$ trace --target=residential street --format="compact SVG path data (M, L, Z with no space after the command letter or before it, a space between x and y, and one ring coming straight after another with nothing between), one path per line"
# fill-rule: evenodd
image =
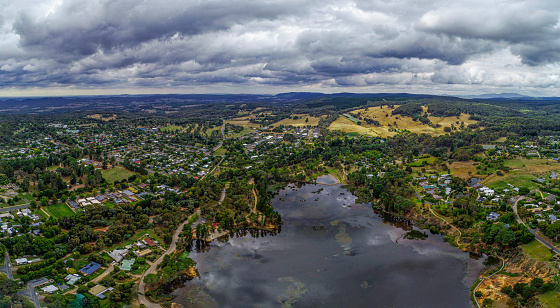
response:
M541 243L549 248L557 254L560 254L560 249L557 248L551 244L546 241L545 239L538 235L536 231L530 228L523 222L518 214L517 207L518 202L526 197L522 196L518 197L514 203L513 207L514 213L515 213L517 222L522 224L526 226L529 231L535 236L535 239Z
M13 280L13 276L10 262L9 253L6 251L4 264L0 269L1 272L6 273L8 278Z
M163 260L165 256L170 254L174 252L176 248L176 244L178 240L179 236L188 220L186 220L177 228L172 238L172 242L171 243L168 250L154 262L146 272L141 276L139 284L138 293L138 298L139 302L149 308L157 308L161 307L159 304L153 303L148 300L145 296L145 288L144 277L149 274L154 273L158 266ZM200 220L200 213L199 218Z
M34 285L30 284L28 284L28 286L27 290L23 291L19 291L18 294L21 295L28 297L34 304L36 308L40 308L39 300L38 296L38 292L34 289Z

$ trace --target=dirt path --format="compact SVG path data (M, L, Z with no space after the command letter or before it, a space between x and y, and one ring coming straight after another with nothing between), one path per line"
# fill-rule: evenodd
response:
M113 263L112 265L111 263L110 266L100 275L92 280L90 282L97 283L101 280L107 276L113 271L114 267Z
M221 194L220 200L219 201L220 206L221 204L225 199L226 197L226 189L224 189L226 188L222 189Z
M214 166L212 170L210 171L199 180L204 180L202 179L206 178L206 176L213 173L216 169L216 167L217 169L224 160L226 158L224 157L223 156L219 163L215 166Z
M429 209L432 214L438 218L442 220L447 224L459 232L459 236L456 239L457 246L460 250L460 247L459 240L462 235L462 232L456 227L447 221L447 220L440 216L435 213L431 207L431 204L428 204Z
M188 221L188 218L179 226L172 237L172 241L167 251L154 262L150 267L141 277L139 281L138 298L139 302L149 308L159 308L162 306L158 304L150 302L145 296L145 285L144 281L145 276L152 273L156 271L157 267L163 260L165 256L170 254L174 252L176 248L177 240L178 242L179 235L182 231L184 226Z
M50 218L51 215L46 212L42 207L41 210L41 211Z
M254 186L255 186L254 181L252 178L248 183L248 184L252 185L252 193L254 197L254 203L252 207L251 208L251 213L257 213L257 209L256 208L257 204L257 200L258 200L256 192Z
M502 264L501 268L489 276L482 279L472 292L473 292L473 296L478 308L480 308L481 307L476 297L476 291L478 288L485 280L490 278L501 271L504 268L505 264L505 260L500 258L502 262Z

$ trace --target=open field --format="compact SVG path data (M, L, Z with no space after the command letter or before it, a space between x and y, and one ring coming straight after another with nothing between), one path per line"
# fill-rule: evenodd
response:
M486 180L482 182L482 184L495 189L507 189L505 188L511 189L507 184L515 185L513 186L517 187L527 187L532 190L539 187L535 182L531 181L537 178L531 175L515 174L506 174L503 176L496 176L490 177Z
M544 306L545 307L551 308L560 307L560 294L556 291L551 291L546 293L539 296L538 295L539 300Z
M551 171L555 171L560 172L560 164L550 162L546 159L514 159L506 162L505 165L511 169L509 173L505 173L504 176L493 176L488 178L483 184L493 188L508 188L507 183L511 184L517 187L527 187L530 189L534 189L539 187L539 185L532 181L541 176L548 178Z
M413 162L406 164L407 166L416 167L420 167L433 164L436 160L436 157L430 156L429 157L421 158Z
M131 176L138 173L136 173L128 170L122 167L116 167L114 168L102 171L102 175L104 179L108 181L109 183L113 183L116 181L120 181L124 179L128 179Z
M217 126L213 128L206 129L206 132L205 133L209 136L211 135L213 131L221 131L221 126Z
M167 127L162 127L161 126L160 131L165 132L173 132L182 130L183 128L179 126L165 126Z
M459 128L461 122L467 125L476 123L478 121L469 120L469 115L463 113L458 117L429 117L430 121L435 125L440 124L440 128L433 128L418 121L414 121L409 117L404 117L400 115L392 115L392 109L385 107L368 107L370 108L356 110L350 113L352 115L361 114L363 118L369 118L381 122L379 127L367 124L363 122L360 126L344 117L345 121L340 118L335 121L329 128L333 130L338 129L347 132L357 132L363 134L377 135L383 137L388 137L396 135L400 131L404 130L420 134L424 133L438 135L444 134L444 127L451 127L452 124Z
M356 133L364 135L380 136L377 132L372 129L372 126L366 124L358 125L354 122L343 116L341 116L329 126L329 130L339 130L346 133Z
M116 119L116 115L114 114L110 117L104 117L100 114L95 114L91 115L88 115L87 118L95 119L105 121L115 120Z
M260 125L255 123L251 123L247 117L243 118L235 118L230 120L226 120L225 123L228 123L234 125L243 127L243 131L239 133L233 134L230 135L226 134L226 137L232 137L234 138L245 135L257 128L258 128L262 127Z
M57 218L61 217L66 216L74 215L74 212L70 209L68 205L61 203L58 204L49 206L48 206L43 209L50 215Z
M475 162L471 160L467 161L457 161L453 162L450 166L451 174L456 177L461 177L459 178L467 179L471 177L472 176L468 173L474 174L476 173L476 169Z
M227 152L227 151L223 146L221 147L216 151L215 150L214 155L218 156L222 156L226 154Z
M536 159L516 159L508 161L505 165L513 169L511 172L520 173L541 174L545 174L552 171L556 171L560 170L560 163L551 162L547 159Z
M292 115L298 117L298 119L287 118L273 124L273 126L285 125L289 125L297 127L305 126L309 125L313 126L317 126L319 122L320 118L318 117L314 117L310 116L307 114L296 114ZM308 122L304 122L307 120L308 118Z
M538 260L543 261L547 261L554 255L550 250L550 249L546 247L536 240L534 240L529 243L522 246L523 251L531 257Z

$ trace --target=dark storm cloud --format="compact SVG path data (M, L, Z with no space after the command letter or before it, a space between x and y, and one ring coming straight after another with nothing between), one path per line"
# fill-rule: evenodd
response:
M525 87L536 89L557 85L560 56L559 21L560 4L545 0L491 2L475 0L467 1L426 0L308 1L287 0L271 1L209 1L103 0L99 1L71 0L50 1L28 0L16 1L0 0L5 3L0 18L0 89L74 86L79 88L194 87L210 89L214 85L228 85L240 92L255 86L274 92L274 86L313 87L319 89L354 87L367 89L375 85L430 86L439 89L449 89L447 85L493 87Z

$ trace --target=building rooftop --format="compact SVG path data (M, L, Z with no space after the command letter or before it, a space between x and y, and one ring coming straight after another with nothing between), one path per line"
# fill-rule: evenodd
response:
M91 262L91 263L81 269L79 271L85 275L90 275L92 274L100 268L101 268L101 264L95 262Z

